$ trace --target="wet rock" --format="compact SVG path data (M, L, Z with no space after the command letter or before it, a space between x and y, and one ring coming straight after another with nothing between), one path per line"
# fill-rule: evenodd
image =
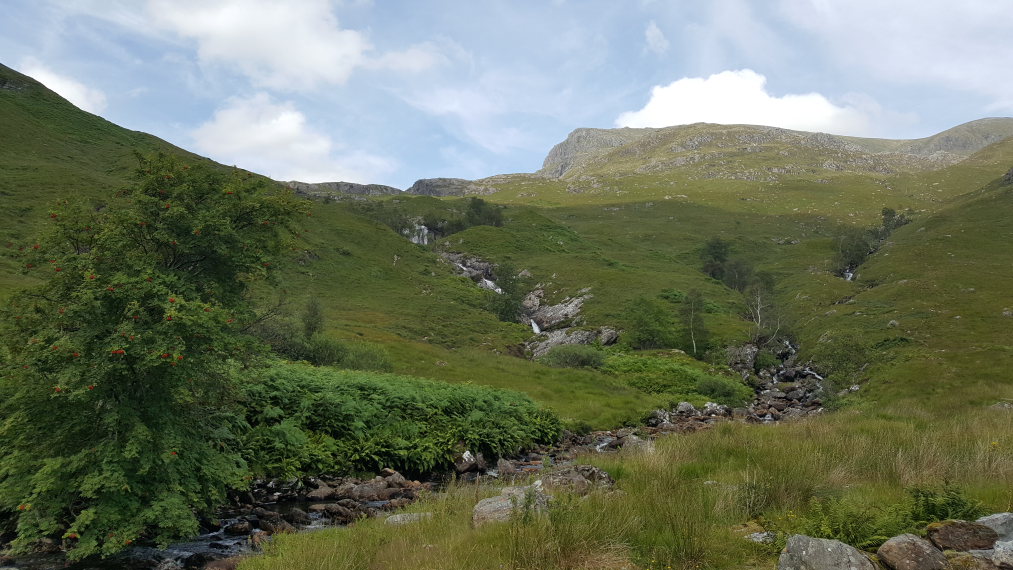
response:
M304 526L312 524L312 520L306 512L298 508L291 508L288 513L284 517L285 520L294 525L300 525Z
M979 518L976 522L989 527L996 531L999 537L998 540L1005 541L1013 540L1013 513L1008 512L995 514Z
M932 543L913 534L904 534L892 538L883 544L877 551L877 556L887 567L896 570L945 570L947 566L947 560L941 551L934 547Z
M380 494L389 487L385 480L381 479L367 482L357 485L351 490L351 498L361 502L365 502L383 500L387 499L380 499Z
M333 498L335 494L335 490L326 484L321 482L317 488L307 493L306 498L312 501L325 501Z
M487 498L478 502L473 509L472 526L477 527L490 522L503 522L508 521L517 513L529 512L534 513L544 513L548 507L549 496L542 490L540 480L535 483L529 486L504 488L499 496Z
M464 450L454 461L455 471L460 474L478 471L483 471L486 467L484 459L481 454L474 454L469 450Z
M949 520L930 524L926 530L928 539L938 548L942 550L953 550L962 551L991 549L999 537L995 530L983 524L959 520Z
M508 477L517 474L517 469L512 462L502 458L497 460L496 469L501 477Z
M264 531L271 534L288 533L295 532L295 528L291 524L284 520L279 518L278 520L271 520L261 519L260 524L260 528Z
M399 473L395 472L385 477L385 481L387 482L388 486L393 487L404 488L409 486L409 482Z
M249 521L241 520L229 525L225 529L225 533L232 536L239 536L248 534L253 530L253 526Z
M875 566L866 556L856 549L846 544L835 540L814 538L802 535L794 535L788 538L786 546L779 559L777 569L782 570L875 570Z
M410 524L424 520L432 519L434 513L428 512L422 512L420 513L403 513L391 515L386 518L384 522L389 525L401 525Z

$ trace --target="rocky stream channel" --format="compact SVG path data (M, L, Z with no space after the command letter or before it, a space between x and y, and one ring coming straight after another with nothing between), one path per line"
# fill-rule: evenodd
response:
M751 405L734 408L709 402L700 409L685 401L670 409L656 409L642 426L578 434L566 432L557 444L538 448L515 457L488 461L482 455L464 451L456 460L452 471L431 474L425 481L411 480L392 470L385 470L368 479L323 475L301 479L255 481L250 490L232 493L231 504L219 512L217 518L202 520L202 534L189 540L176 543L163 550L151 545L138 544L109 559L68 563L62 554L64 545L54 541L36 555L12 558L0 556L0 569L13 568L33 570L121 570L134 569L167 570L234 567L237 557L254 552L275 533L311 531L335 525L346 525L367 517L388 517L426 492L437 492L453 477L463 481L527 480L530 474L573 478L564 471L581 455L614 452L620 449L651 445L654 439L671 434L686 434L707 429L721 422L771 423L821 413L824 395L823 379L808 367L795 363L796 348L785 342L778 365L759 372L760 382ZM751 370L758 348L752 345L729 349L730 364L746 376ZM387 522L394 524L399 520L396 516Z

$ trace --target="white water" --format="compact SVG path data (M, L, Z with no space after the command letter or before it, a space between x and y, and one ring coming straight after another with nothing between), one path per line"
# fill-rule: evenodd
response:
M531 318L530 323L534 334L540 334L541 330L538 324L532 319Z

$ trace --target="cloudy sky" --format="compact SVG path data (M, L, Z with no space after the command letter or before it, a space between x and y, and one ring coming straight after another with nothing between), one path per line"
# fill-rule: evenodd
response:
M922 137L975 118L1013 115L1013 42L1009 42L1013 2L1002 0L570 0L541 1L394 0L4 0L0 26L0 62L36 78L82 108L128 128L149 132L190 150L282 180L373 182L405 188L418 178L448 176L469 178L537 170L549 148L577 127L657 127L696 122L764 124L842 134L898 138Z

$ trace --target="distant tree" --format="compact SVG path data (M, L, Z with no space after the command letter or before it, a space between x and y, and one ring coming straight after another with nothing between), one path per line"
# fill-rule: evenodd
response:
M730 243L716 236L706 242L700 256L703 264L702 271L711 277L717 279L723 279L725 271L724 265L728 258L730 250Z
M858 228L848 228L835 239L836 250L835 261L836 271L841 274L848 269L856 267L865 261L874 250L873 239L869 231Z
M627 313L629 327L624 336L624 340L631 348L640 349L669 348L675 345L674 332L675 327L668 309L656 300L640 297L630 303Z
M303 315L303 333L306 340L310 339L323 328L324 320L323 310L319 301L316 297L310 297Z
M495 314L501 320L507 322L518 322L521 316L523 305L523 301L527 294L527 283L518 273L515 267L507 262L496 265L494 280L502 293L494 294L489 303L489 310Z
M777 312L774 295L775 282L773 276L766 272L758 272L743 292L746 305L748 318L756 325L754 336L758 338L764 336L770 338L775 337L780 327L780 323Z
M685 336L688 338L688 345L691 349L694 356L699 357L701 353L709 347L710 332L705 325L704 317L705 309L705 299L699 290L691 289L683 300L679 308L679 315Z
M243 331L257 317L246 297L250 283L271 273L302 202L238 170L229 174L162 155L140 161L139 182L99 209L62 203L50 212L52 227L47 237L25 247L20 262L40 284L15 294L0 312L0 495L0 517L14 516L18 529L13 548L25 552L41 540L61 541L70 558L111 554L145 536L163 545L178 537L198 534L197 514L209 514L225 497L226 488L242 486L247 472L236 443L239 420L231 411L237 373L261 346Z
M734 259L724 263L724 274L722 280L729 288L742 292L755 280L755 271L753 265L749 261L742 259Z
M471 197L468 202L465 218L468 226L481 225L502 226L503 222L502 208L498 206L491 204L480 198L476 197Z

